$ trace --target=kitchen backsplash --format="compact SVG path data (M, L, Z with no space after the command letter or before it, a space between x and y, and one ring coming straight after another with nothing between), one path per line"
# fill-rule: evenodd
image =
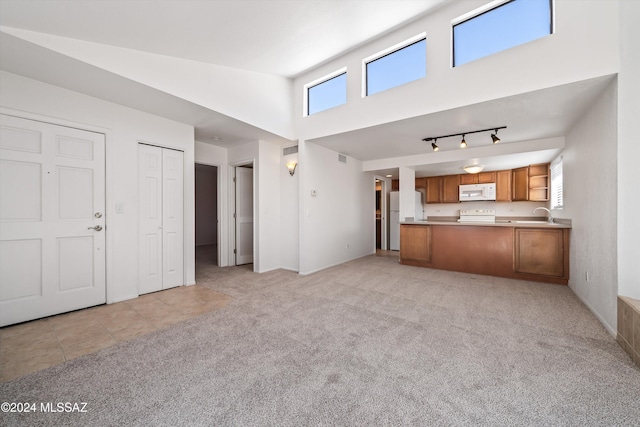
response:
M512 216L546 216L546 212L540 210L534 214L533 211L538 206L548 207L548 202L531 202L527 201L519 202L501 202L480 201L476 202L470 202L446 204L423 204L424 217L431 216L459 216L459 209L494 209L497 217Z

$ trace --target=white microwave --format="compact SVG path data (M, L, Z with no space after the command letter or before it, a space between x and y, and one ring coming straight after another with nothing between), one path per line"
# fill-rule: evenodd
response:
M459 201L462 202L467 201L471 201L496 200L496 183L485 183L483 184L475 184L459 185Z

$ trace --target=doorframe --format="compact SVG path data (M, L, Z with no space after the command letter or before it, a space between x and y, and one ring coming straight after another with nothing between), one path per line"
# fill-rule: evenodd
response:
M388 228L387 205L387 198L388 178L376 175L374 175L374 197L376 193L375 185L377 180L379 180L381 184L381 212L382 216L381 227L381 250L388 250L389 241L388 240ZM376 249L375 242L376 230L374 226L374 254ZM374 216L375 214L375 204L374 206Z
M114 277L113 253L114 249L113 235L109 231L111 220L115 214L115 206L112 202L114 199L114 187L109 178L114 170L117 163L117 159L114 151L108 148L112 145L113 135L110 129L84 123L77 122L49 116L0 106L0 114L3 114L19 118L41 122L49 124L73 128L86 131L103 134L105 138L105 220L105 225L104 229L105 235L105 299L107 304L118 302L112 295L112 288L110 285L110 277Z
M251 165L253 169L253 237L253 271L256 272L256 267L258 263L257 226L257 220L256 211L258 207L257 200L257 171L255 158L230 163L228 170L229 175L228 184L228 196L229 200L228 211L228 219L227 227L229 235L228 244L228 254L229 266L236 266L236 255L234 252L236 244L236 221L234 217L236 196L236 188L235 184L236 168Z
M223 241L222 232L224 221L222 214L223 214L224 208L221 203L222 199L221 195L222 185L221 179L222 175L221 170L222 166L219 164L201 161L194 161L194 174L195 172L195 165L201 164L200 165L216 167L216 175L217 179L216 186L216 199L217 231L216 235L217 251L217 263L220 267L224 266L223 261ZM195 238L194 240L194 247L195 245Z

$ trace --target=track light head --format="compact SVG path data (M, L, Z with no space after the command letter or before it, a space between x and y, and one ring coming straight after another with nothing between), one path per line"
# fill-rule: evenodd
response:
M500 142L500 138L498 138L497 133L498 133L498 129L495 129L495 133L491 134L491 139L492 137L493 144Z
M436 143L437 139L431 144L434 152L438 151L439 149L439 148Z
M465 136L463 133L462 138L462 139L460 143L460 148L466 148L467 146L467 144L465 140Z

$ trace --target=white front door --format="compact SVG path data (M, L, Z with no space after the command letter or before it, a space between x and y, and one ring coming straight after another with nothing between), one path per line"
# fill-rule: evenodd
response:
M101 134L1 114L0 155L0 326L21 322L100 304L106 303L105 248L105 136Z
M253 262L253 169L245 167L236 167L236 198L235 196L236 205L236 265L248 264Z
M140 256L139 293L143 294L182 285L184 283L183 274L183 152L139 143L139 225L140 229L139 252Z

